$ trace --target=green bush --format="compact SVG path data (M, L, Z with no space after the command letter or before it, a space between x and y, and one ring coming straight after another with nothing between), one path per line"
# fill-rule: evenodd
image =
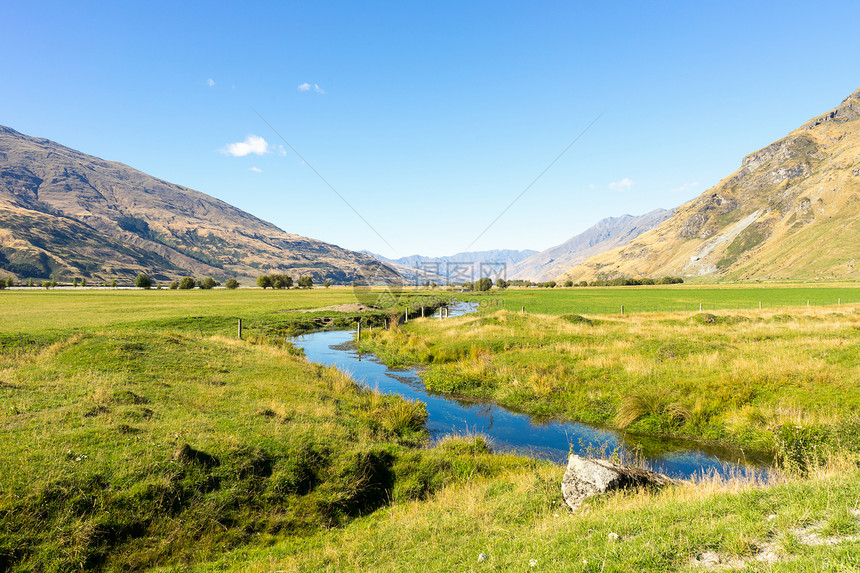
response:
M169 289L174 290L178 289L179 287L179 283L176 281L172 281L169 285Z
M205 290L209 290L213 288L217 285L216 281L210 277L206 277L197 284L200 288Z
M144 274L138 274L134 281L134 286L139 288L148 289L152 288L152 280L148 275Z
M273 286L272 282L272 278L266 275L262 275L258 277L256 282L257 286L265 290L265 289Z
M239 284L237 280L233 278L231 278L226 281L225 286L227 289L231 289L231 290L235 289L239 287Z
M182 290L187 290L195 288L196 284L195 280L190 277L183 277L178 284L178 288Z

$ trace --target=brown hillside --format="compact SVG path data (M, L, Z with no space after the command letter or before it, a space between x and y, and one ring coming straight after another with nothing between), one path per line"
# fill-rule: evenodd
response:
M284 231L271 224L205 194L157 179L127 166L93 157L45 139L32 138L0 125L0 273L14 275L17 279L55 277L66 280L77 276L99 281L116 278L128 280L143 271L162 281L189 275L218 277L255 277L264 273L283 273L342 283L351 282L364 270L379 279L395 279L397 274L369 256Z
M859 88L835 109L811 120L785 137L745 157L741 168L694 200L678 208L672 217L625 246L591 258L562 275L561 279L588 280L621 277L655 277L667 275L700 276L729 279L779 279L860 278L860 111L860 92Z

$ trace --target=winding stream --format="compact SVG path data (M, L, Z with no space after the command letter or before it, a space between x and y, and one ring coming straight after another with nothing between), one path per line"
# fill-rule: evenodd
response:
M359 354L354 346L354 331L322 331L294 338L294 343L303 349L308 360L341 369L365 386L386 394L397 394L407 399L424 401L428 413L427 428L433 438L451 434L483 434L496 451L511 451L566 464L569 451L583 455L615 452L630 460L636 451L650 468L675 477L686 478L713 473L722 476L736 475L766 477L770 469L766 459L752 458L742 452L677 440L631 437L618 432L573 422L539 422L524 414L513 412L493 403L434 394L427 391L416 369L390 369L367 353ZM472 305L460 303L451 307L449 317L475 311Z

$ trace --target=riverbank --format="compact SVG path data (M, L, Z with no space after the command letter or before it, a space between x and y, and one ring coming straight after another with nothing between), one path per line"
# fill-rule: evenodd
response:
M423 378L429 390L490 400L540 418L574 420L622 429L641 435L666 435L736 445L757 450L778 450L797 458L797 447L856 445L860 427L856 413L860 408L860 391L855 384L860 366L860 307L844 305L838 308L795 308L772 311L738 311L714 313L656 313L619 316L545 315L498 311L442 321L416 321L403 328L373 332L362 339L361 346L391 365L420 364L428 367Z

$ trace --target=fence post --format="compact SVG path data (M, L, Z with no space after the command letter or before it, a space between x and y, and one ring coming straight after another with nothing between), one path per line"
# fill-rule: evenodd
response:
M701 302L699 306L699 311L701 312L703 308L703 306Z
M408 323L408 307L405 311L404 319L404 323Z
M241 340L242 338L242 320L240 317L238 320L238 339Z
M521 309L521 311L524 315L525 310L524 312L524 304Z
M624 313L624 305L621 305L621 314L623 317Z
M361 333L361 323L360 318L357 324L357 340L360 341Z

